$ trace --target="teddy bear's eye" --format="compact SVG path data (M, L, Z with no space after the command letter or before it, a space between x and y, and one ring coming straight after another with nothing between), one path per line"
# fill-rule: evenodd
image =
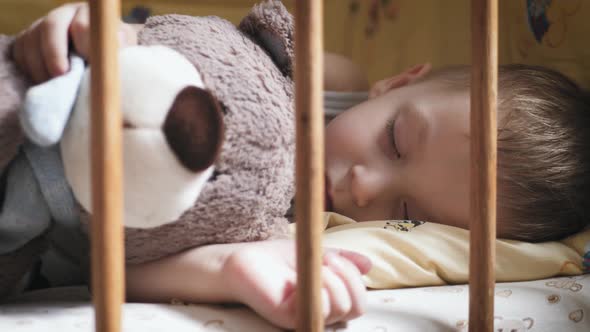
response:
M222 114L226 115L228 112L228 110L226 106L220 101L218 101Z
M211 176L208 180L208 182L212 182L216 180L218 176L222 175L223 173L216 170L214 170L212 175Z

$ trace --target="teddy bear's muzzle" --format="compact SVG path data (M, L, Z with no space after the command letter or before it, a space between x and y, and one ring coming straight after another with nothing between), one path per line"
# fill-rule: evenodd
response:
M193 206L211 175L223 141L223 116L219 103L205 87L196 68L185 58L177 52L163 46L143 47L139 46L122 49L120 54L121 98L121 111L123 119L123 156L124 222L126 227L139 228L152 228L176 221L186 210ZM91 144L89 123L90 119L90 88L89 71L86 71L79 89L77 101L60 145L67 179L77 200L86 211L91 212L91 161L88 157L88 148ZM168 65L154 66L153 63L164 63Z

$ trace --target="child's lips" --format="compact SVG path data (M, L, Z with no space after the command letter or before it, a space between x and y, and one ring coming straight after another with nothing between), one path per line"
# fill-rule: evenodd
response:
M330 192L330 181L328 176L326 174L325 179L325 210L328 211L332 211L333 207L333 203L332 198Z

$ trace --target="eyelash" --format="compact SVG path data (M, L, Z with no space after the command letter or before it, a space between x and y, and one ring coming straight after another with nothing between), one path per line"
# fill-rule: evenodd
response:
M400 154L396 144L395 137L395 119L391 119L387 121L386 129L389 140L393 148L398 159L401 158L401 154Z
M386 128L387 134L392 147L398 159L400 159L401 155L398 150L395 139L395 119L391 119L387 121ZM407 203L404 201L402 207L403 211L403 219L406 220L410 220L409 213L408 215Z
M404 220L410 220L410 218L408 214L407 203L405 202L403 202L403 211L404 217L403 215Z

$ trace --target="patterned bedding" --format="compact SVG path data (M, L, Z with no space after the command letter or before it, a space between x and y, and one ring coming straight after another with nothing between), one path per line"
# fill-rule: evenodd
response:
M573 277L562 277L535 281L497 284L495 300L495 330L507 332L542 331L590 331L590 274ZM329 327L325 330L331 332L356 331L409 331L467 331L468 307L468 285L444 286L370 291L369 311L362 317L347 323ZM127 303L124 307L123 330L127 332L188 331L280 331L246 308L239 306ZM81 287L68 287L29 292L0 305L0 331L22 332L41 331L53 331L68 332L93 331L93 315L87 290Z

